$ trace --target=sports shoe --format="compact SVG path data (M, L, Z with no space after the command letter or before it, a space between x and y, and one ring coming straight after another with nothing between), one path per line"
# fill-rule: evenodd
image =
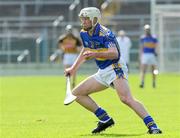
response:
M91 132L95 134L96 133L100 133L100 132L105 130L106 128L110 127L115 124L112 118L111 119L104 123L100 121L98 122L97 127Z
M149 129L148 132L150 134L161 134L163 132L159 129L157 128L155 129Z

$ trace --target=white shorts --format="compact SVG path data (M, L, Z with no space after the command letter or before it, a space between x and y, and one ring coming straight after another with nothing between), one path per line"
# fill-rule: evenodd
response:
M153 65L157 65L157 63L156 56L152 53L144 53L142 56L141 60L141 64Z
M71 53L66 54L65 52L63 59L63 64L66 65L73 65L73 64L78 56L78 54L73 54L75 53L71 54Z
M115 79L122 77L126 79L128 79L128 69L126 65L127 64L122 63L124 64L121 64L119 63L120 66L117 66L115 67L112 65L109 66L104 69L99 69L98 72L93 75L93 76L97 81L105 86L110 87L108 86L113 86L112 83Z

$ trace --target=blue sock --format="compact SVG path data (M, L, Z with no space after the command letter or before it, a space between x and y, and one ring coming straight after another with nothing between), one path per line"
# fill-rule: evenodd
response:
M103 121L107 121L109 118L110 120L110 118L107 113L106 111L99 107L95 112L94 114L99 118L99 120Z
M157 128L157 126L152 117L151 116L147 116L143 119L144 121L144 122L148 128L148 129L152 129Z

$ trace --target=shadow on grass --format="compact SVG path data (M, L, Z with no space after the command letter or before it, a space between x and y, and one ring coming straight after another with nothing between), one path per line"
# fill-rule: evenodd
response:
M135 134L121 134L109 133L105 134L107 133L103 133L99 134L89 134L79 135L83 137L88 136L93 136L91 137L96 136L109 137L127 137L140 136L145 135L145 133Z

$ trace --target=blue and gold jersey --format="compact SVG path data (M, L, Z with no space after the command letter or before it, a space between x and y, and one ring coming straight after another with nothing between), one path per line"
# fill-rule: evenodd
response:
M101 69L103 69L110 65L119 61L120 55L119 47L115 36L109 29L103 26L98 23L95 28L93 33L92 36L89 35L87 31L81 30L80 35L85 49L92 51L100 52L109 50L107 49L111 47L116 47L118 50L118 59L114 59L112 60L101 58L97 58L95 59L97 66Z
M155 53L155 49L157 45L157 41L158 42L156 37L151 35L149 36L142 36L140 40L140 42L143 47L143 52L146 53Z

